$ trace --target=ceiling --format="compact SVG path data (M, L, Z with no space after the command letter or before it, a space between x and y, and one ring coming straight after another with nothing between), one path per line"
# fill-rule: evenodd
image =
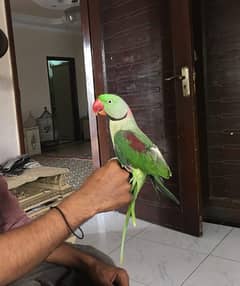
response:
M18 14L22 14L32 16L50 18L59 18L63 16L63 11L59 10L52 10L43 8L33 2L34 1L28 0L10 0L11 5L12 13Z

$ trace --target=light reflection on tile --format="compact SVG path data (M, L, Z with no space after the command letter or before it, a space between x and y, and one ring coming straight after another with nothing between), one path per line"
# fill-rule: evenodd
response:
M108 254L115 249L120 247L122 234L122 230L125 218L125 215L121 214L117 212L107 212L109 213L104 213L96 215L95 217L91 219L81 226L85 234L85 240L77 240L77 243L82 244L89 244ZM135 236L143 231L150 224L141 220L137 220L137 225L135 229L130 222L129 228L127 234L127 240Z
M117 212L109 212L105 213L102 213L97 215L82 225L83 230L88 234L93 233L105 233L111 231L115 231L122 232L123 227L125 218L125 215L121 214ZM130 222L129 226L129 230L131 230L130 235L135 235L142 231L148 226L150 225L149 223L142 220L137 220L137 225L135 228Z

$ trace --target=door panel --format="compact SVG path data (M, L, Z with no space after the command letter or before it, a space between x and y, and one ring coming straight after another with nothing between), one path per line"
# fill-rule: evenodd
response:
M58 139L61 141L74 141L75 137L74 130L74 121L72 99L71 83L70 74L69 63L63 63L59 65L52 66L52 70L53 74L52 79L52 91L54 98L54 128L58 135Z
M206 118L208 166L208 193L205 194L206 199L204 216L208 219L224 223L240 224L240 183L239 179L240 169L240 99L239 95L240 83L240 63L239 59L240 51L240 24L239 20L240 2L232 0L227 2L222 0L220 1L212 0L214 1L204 1L202 19L204 46L203 45L204 55L205 71L204 78L205 88Z
M188 65L192 73L192 54L190 24L190 9L188 0L181 1L183 7L175 0L133 0L129 1L109 0L92 0L84 2L88 3L89 22L91 33L91 41L92 45L96 95L103 92L109 92L121 95L129 104L141 129L158 145L172 170L173 178L165 183L181 200L181 208L164 198L158 199L149 181L144 187L139 197L136 208L137 216L155 223L163 224L182 231L197 235L201 233L199 200L198 159L197 155L198 149L196 138L195 105L192 78L190 79L192 96L184 99L182 95L181 81L177 82L173 81L168 82L164 79L179 72L183 65ZM98 122L100 150L104 150L101 154L101 162L104 163L112 154L112 147L108 140L106 145L106 140L109 136L107 121L101 118ZM185 35L180 38L176 35L180 32ZM185 25L184 30L180 29L181 24Z
M122 2L111 0L113 1L102 1L103 38L106 67L106 91L121 95L129 104L141 129L158 145L163 155L173 170L173 178L165 183L169 188L179 196L178 189L178 168L176 120L176 101L173 84L169 84L163 79L173 72L170 23L169 18L169 1L138 1ZM180 209L164 198L158 199L153 191L150 182L143 189L139 197L136 209L138 217L146 218L146 212L144 208L153 210L151 217L152 221L157 222L161 221L162 215L158 212L159 208L174 208L174 212L180 212Z

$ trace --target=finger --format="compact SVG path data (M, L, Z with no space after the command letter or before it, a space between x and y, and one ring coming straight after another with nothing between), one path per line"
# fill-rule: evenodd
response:
M129 286L129 277L126 271L122 269L120 269L117 273L113 282L113 286Z
M107 163L108 164L110 165L114 165L118 167L122 167L120 165L120 163L117 157L115 157L110 159L109 159Z
M105 279L105 280L102 281L101 285L108 286L113 286L114 284L113 285L111 281L110 283L110 281Z
M129 179L131 176L131 174L125 170L123 169L121 170L123 178L127 180L129 180Z

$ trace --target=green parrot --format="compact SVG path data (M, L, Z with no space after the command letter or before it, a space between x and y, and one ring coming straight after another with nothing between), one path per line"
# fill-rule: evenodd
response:
M159 149L143 132L138 126L135 120L130 108L124 100L120 96L112 94L101 94L96 100L93 105L93 111L97 114L104 115L109 118L109 125L111 138L115 153L122 167L126 168L132 175L130 182L131 184L131 191L133 195L133 198L127 212L123 229L122 238L120 258L120 263L123 263L124 246L126 237L127 228L131 216L134 227L136 226L135 205L138 195L145 182L147 177L150 177L155 190L160 192L172 200L177 204L179 204L178 199L164 186L163 179L169 179L172 175L170 168L163 157Z

